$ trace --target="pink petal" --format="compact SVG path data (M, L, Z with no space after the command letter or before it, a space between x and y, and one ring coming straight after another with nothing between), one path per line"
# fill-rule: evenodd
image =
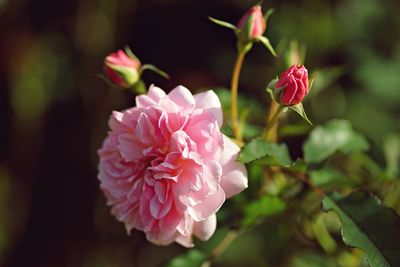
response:
M136 129L136 135L143 144L152 144L154 141L153 137L154 139L155 130L151 120L149 118L146 113L141 113L139 117L138 122Z
M195 103L195 100L193 96L189 90L183 86L178 86L172 90L168 95L169 99L170 99L176 103L179 106L183 108L187 108L194 107Z
M129 162L134 161L142 157L143 153L142 152L145 147L140 143L136 141L134 136L131 134L125 133L127 134L121 134L118 139L120 144L116 147L120 150L121 155L125 160Z
M121 126L122 119L123 117L123 113L117 111L113 111L111 117L110 115L109 121L108 123L110 128L113 130L118 130Z
M247 186L246 171L243 164L235 162L239 149L235 144L221 134L222 115L221 106L217 96L210 91L193 96L190 91L181 86L176 88L167 96L159 87L151 86L147 94L136 98L137 106L120 112L114 112L109 121L111 130L98 153L100 160L98 179L100 180L100 187L107 199L107 203L112 206L112 212L118 220L124 222L127 232L134 228L145 232L147 239L156 244L167 245L175 241L187 247L193 246L192 236L195 235L204 240L210 238L216 227L216 213L225 200L225 196L230 196L242 190Z
M287 87L284 90L281 97L282 99L281 98L282 103L286 105L290 105L292 102L297 92L298 88L298 86L294 77L292 76L290 76Z
M221 179L220 184L223 189L225 193L227 198L237 194L243 190L248 187L247 171L246 170L245 165L239 162L236 162L236 159L240 150L240 148L228 137L224 135L224 148L223 153L221 157L220 162L222 166L222 175Z
M194 247L194 246L191 235L186 236L180 235L178 235L175 240L178 243L185 247L189 248Z
M177 231L170 231L166 232L162 231L152 231L146 233L146 238L150 241L157 245L167 246L168 245L175 241L177 233L175 232Z
M213 90L208 90L208 91L194 95L194 96L196 103L196 108L202 108L206 110L212 114L217 121L220 128L222 126L223 122L223 115L220 101L218 97Z
M156 102L160 102L158 101L166 96L166 94L161 88L157 87L152 84L153 85L150 85L149 89L147 93L147 94L150 98Z
M158 104L155 101L146 95L139 95L135 97L136 106L138 107L142 107L155 106Z
M183 213L180 221L176 228L176 229L181 235L186 236L191 234L193 227L193 221L187 213L185 213L187 212Z
M199 222L194 222L193 229L193 234L199 238L200 239L204 241L208 240L214 233L216 229L217 222L215 213L214 214L210 216L210 217L203 221Z
M149 89L147 94L144 94L136 96L135 100L136 104L137 107L141 107L156 106L160 100L161 99L166 95L164 91L161 89L153 85L151 85Z
M222 205L225 200L225 195L224 190L220 187L218 187L218 189L215 193L215 194L209 196L200 203L192 208L187 211L189 211L189 215L193 218L193 220L198 222L206 219L217 212Z
M159 219L165 216L170 210L172 206L172 198L169 198L166 203L160 203L156 194L150 201L150 212L153 218L158 219Z
M198 153L205 157L215 157L219 158L219 153L222 147L222 135L219 129L217 122L211 120L212 115L208 113L199 114L193 115L185 131L196 144L203 144L198 146Z

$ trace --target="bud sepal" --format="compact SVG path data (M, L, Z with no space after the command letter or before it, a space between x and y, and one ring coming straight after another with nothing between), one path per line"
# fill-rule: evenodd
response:
M302 103L301 102L297 104L293 105L286 105L282 103L282 96L287 86L288 85L280 86L282 87L277 87L276 85L278 81L278 78L274 78L268 85L266 89L266 92L270 95L271 99L271 101L273 101L280 105L282 112L287 112L288 108L294 111L300 115L305 121L311 125L312 125L312 123L309 119L304 109L304 107ZM310 89L314 79L310 81L309 80L310 85Z
M144 64L139 70L139 74L141 75L145 70L149 70L160 75L161 76L166 79L168 79L170 78L168 74L162 70L153 65L149 64Z
M109 54L105 59L103 69L106 76L100 76L103 78L110 84L114 87L125 89L130 89L136 93L145 93L145 88L144 84L141 80L142 73L146 70L150 70L162 76L167 79L169 78L168 74L154 66L149 64L142 65L139 59L132 52L129 47L125 47L124 51L122 50Z
M304 108L302 103L299 103L299 104L291 106L289 106L289 110L290 109L294 111L300 115L303 119L311 125L313 125L312 123L307 116L307 115Z
M246 12L238 22L237 26L227 22L210 17L209 18L212 22L220 26L233 30L237 38L237 47L239 51L243 53L247 53L252 47L253 43L260 42L270 51L272 55L276 57L277 55L275 51L268 38L263 35L265 32L268 19L273 12L273 9L268 10L263 16L260 5L255 5Z

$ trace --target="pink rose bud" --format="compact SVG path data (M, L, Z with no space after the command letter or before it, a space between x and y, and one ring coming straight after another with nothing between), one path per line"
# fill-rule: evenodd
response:
M308 70L303 66L299 66L293 65L293 66L281 74L281 75L275 86L275 95L277 96L277 100L283 105L288 106L299 104L307 94L309 90Z
M263 16L261 7L260 5L256 5L246 12L244 16L242 17L238 23L237 27L241 30L245 30L248 34L250 38L257 38L261 36L262 36L265 31L266 27L266 24ZM245 28L248 27L250 28Z
M223 114L219 98L212 90L193 95L187 88L180 85L167 94L160 88L151 85L147 93L136 97L136 106L120 112L114 110L109 121L110 131L98 153L100 158L98 179L112 213L118 221L123 222L128 233L133 229L143 231L149 241L159 245L166 245L176 242L187 247L193 247L192 235L204 240L210 239L216 228L216 213L227 198L237 194L247 187L247 173L244 164L236 161L240 148L220 131L223 120Z
M109 55L105 58L104 65L104 71L111 82L122 88L128 88L134 84L139 80L139 69L141 65L140 61L132 54L128 54L121 50L118 51Z

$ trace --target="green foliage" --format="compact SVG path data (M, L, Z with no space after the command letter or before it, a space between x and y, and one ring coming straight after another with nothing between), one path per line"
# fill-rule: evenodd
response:
M396 177L399 175L400 155L400 135L397 135L393 134L388 136L387 136L384 142L384 154L386 161L386 170L387 174L391 177Z
M240 153L238 157L238 161L240 161L244 163L248 163L257 160L258 163L268 165L289 166L292 162L288 150L287 146L284 144L279 144L271 143L262 139L258 138L257 139L253 139L250 143L246 144Z
M314 124L322 124L331 118L342 117L349 121L335 121L313 129L309 124L299 121L294 113L284 114L279 122L278 139L287 145L292 155L301 156L300 144L304 141L304 159L292 163L285 145L264 144L259 141L250 142L241 156L247 158L249 188L225 202L218 214L218 230L208 242L196 242L196 249L189 249L166 266L199 266L230 229L242 224L261 223L244 234L216 262L216 266L331 267L369 267L360 249L349 248L340 242L338 219L335 212L321 214L320 197L314 190L348 192L361 187L381 197L384 204L400 212L400 92L399 1L363 0L301 1L263 1L263 8L274 6L277 10L267 25L268 39L261 39L259 45L246 57L239 83L239 111L241 128L246 143L262 134L268 109L264 88L269 81L292 64L305 64L309 69L311 78L317 78L303 103ZM236 25L210 18L217 24L230 29L225 32L203 18L206 27L200 27L204 9L214 12L221 8L224 16L236 23L240 17L233 17L249 8L249 1L196 1L189 5L183 5L178 1L150 1L144 5L136 5L134 1L101 1L94 5L80 0L73 3L79 11L76 15L67 8L58 9L57 25L70 25L72 15L74 31L51 26L53 19L40 11L47 1L27 5L5 0L0 5L5 21L11 24L4 29L3 67L5 76L1 102L2 134L0 177L0 267L6 258L14 266L19 258L34 265L62 266L66 261L78 266L152 266L185 250L177 244L166 247L149 245L142 236L134 233L128 239L121 230L122 224L113 221L105 207L97 202L97 197L90 198L94 202L76 206L76 201L61 201L63 209L50 209L55 218L62 218L65 212L88 206L95 207L85 211L87 216L75 216L76 224L94 226L79 248L59 250L60 257L35 256L35 250L46 250L46 243L62 248L73 248L80 233L69 220L42 220L57 229L66 229L71 238L36 234L49 226L29 221L49 211L47 200L54 182L52 175L60 162L69 162L79 173L59 175L59 197L68 196L73 180L84 181L88 173L93 173L96 163L83 156L93 156L105 134L105 119L112 109L120 110L133 106L133 95L129 90L109 90L91 76L101 70L101 59L118 43L134 42L143 60L152 59L174 74L171 81L145 80L147 85L156 83L168 91L180 82L193 85L211 83L228 85L234 56L233 32L237 32ZM332 193L323 201L345 219L344 230L354 244L375 246L374 257L399 254L396 216L372 197L344 197ZM225 117L222 132L232 137L230 117L230 90L210 88L217 92L222 104ZM272 59L262 43L273 52L272 44L287 42L285 48L275 47L280 57ZM76 199L84 199L89 184L85 183L76 193ZM14 23L19 18L33 18L33 23ZM42 190L31 190L38 177ZM352 126L368 138L371 148L366 154L368 143ZM144 83L137 83L136 91L144 92ZM166 75L149 65L144 65L141 70L152 69ZM273 94L276 78L268 87ZM39 244L34 250L17 248L28 248L32 244ZM53 145L56 139L67 146ZM171 45L160 45L160 41L166 41ZM390 266L400 266L397 261ZM268 10L265 19L272 13ZM83 113L84 119L77 118Z
M245 207L244 212L244 218L242 222L242 226L251 226L255 224L258 220L282 213L286 208L286 204L281 198L274 196L266 195L250 203Z
M282 125L279 130L279 135L281 138L286 137L296 136L305 135L311 130L312 126L309 124L305 124L302 122L299 123Z
M251 122L257 122L264 123L264 115L267 111L265 104L262 104L258 101L248 96L239 94L238 101L238 105L239 115L247 110L252 116L247 119ZM229 114L231 106L231 94L229 90L230 89L218 87L220 88L210 87L212 88L200 88L199 91L203 91L211 89L217 94L221 102L222 108L225 114L225 118L229 120L230 117Z
M243 133L244 139L249 140L261 135L263 130L264 114L267 112L265 106L260 104L261 103L249 97L242 95L238 99L238 108L240 116L240 123ZM221 102L222 107L224 114L225 121L222 127L221 131L228 136L232 136L232 131L230 127L230 111L231 103L230 105L231 96L230 91L225 88L200 88L199 91L203 91L211 89L217 94Z
M309 172L312 183L317 186L329 189L330 188L336 188L351 187L356 185L356 182L351 179L348 178L345 174L338 170L334 168L328 167L317 170L314 170Z
M354 152L365 151L369 146L365 138L361 135L353 130L349 122L345 120L334 120L329 122L325 125L316 127L310 134L303 146L305 160L310 163L317 163L323 161L336 152L339 151L346 154Z
M338 215L342 223L342 231L343 241L349 246L360 248L364 251L371 267L379 267L400 266L400 259L399 255L400 247L400 218L393 210L383 206L377 198L363 191L357 191L345 197L336 192L326 195L322 201L324 210L334 210Z
M199 250L195 249L190 249L192 250L189 250L185 253L172 259L169 263L163 266L166 267L197 267L201 266L201 265L206 258L206 254L203 252Z
M336 241L333 239L328 230L324 220L323 214L321 212L312 223L312 227L316 238L319 243L326 253L330 254L334 253L337 249Z
M312 252L307 252L297 255L293 258L291 263L290 266L295 267L336 267L338 266L335 261L334 259L325 257Z

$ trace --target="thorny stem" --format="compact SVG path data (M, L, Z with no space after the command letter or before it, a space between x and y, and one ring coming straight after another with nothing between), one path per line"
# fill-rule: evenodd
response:
M241 141L242 141L241 132L239 125L238 112L238 86L240 73L243 62L246 52L243 50L238 50L232 75L231 84L231 118L232 128L233 134L236 140Z

